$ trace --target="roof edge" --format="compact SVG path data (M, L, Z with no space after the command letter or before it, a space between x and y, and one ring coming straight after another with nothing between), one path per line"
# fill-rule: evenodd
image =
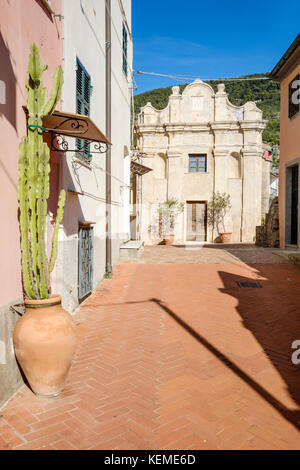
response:
M280 81L281 71L284 66L288 61L300 45L300 33L299 33L293 42L270 73L269 78L275 81Z

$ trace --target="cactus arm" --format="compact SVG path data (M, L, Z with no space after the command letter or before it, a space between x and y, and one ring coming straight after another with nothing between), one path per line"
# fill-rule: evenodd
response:
M41 157L39 162L37 188L37 224L38 246L38 269L40 276L40 294L41 298L47 298L49 293L49 279L48 266L46 254L45 238L46 232L47 201L49 197L49 180L50 166L49 162L50 158L50 153L47 144L41 143L39 147L39 154Z
M42 209L42 203L41 198L37 199L37 267L39 274L38 297L39 298L47 298L47 290L45 284L44 268L43 263L42 245L41 236L42 230L41 226L42 214L43 210Z
M26 198L28 184L26 167L28 166L26 146L26 139L23 138L19 147L19 171L18 194L20 213L21 242L22 260L23 281L24 289L29 298L35 298L37 294L32 271L32 258L30 248L30 241L28 236L29 230L29 202L27 196Z
M37 204L37 223L38 245L38 255L37 262L38 270L40 275L39 292L39 298L44 299L48 297L49 293L49 289L47 275L47 265L45 265L45 258L44 254L45 246L45 241L44 239L45 233L43 225L44 209L44 202L42 199L38 199Z
M42 246L43 266L43 270L45 282L47 289L47 295L50 291L50 277L49 266L47 257L47 253L45 240L46 236L46 222L47 212L48 206L47 201L50 195L50 184L49 180L50 170L50 151L48 145L45 143L43 143L43 148L41 152L44 156L44 166L43 171L44 169L43 178L44 183L43 186L43 202L42 206L43 212L42 214L43 218L43 222L42 226L43 232L41 238Z
M27 169L28 179L28 198L30 210L30 216L29 227L31 238L30 243L31 241L32 267L33 272L37 287L39 284L39 274L37 268L37 257L38 253L37 240L36 234L37 230L36 195L36 189L37 161L35 147L33 139L27 139L27 153L28 165Z
M48 102L46 104L43 109L43 115L51 115L54 111L57 104L60 99L61 95L61 91L63 83L63 72L61 66L59 66L56 71L54 76L52 88L50 98Z
M31 47L31 53L29 59L29 66L28 68L29 76L33 82L35 86L38 86L40 80L43 73L47 68L47 66L42 66L40 59L39 51L37 46L35 45L37 44L32 44Z
M49 264L49 273L53 270L57 254L58 233L60 224L63 216L64 206L65 204L66 194L64 190L63 189L60 193L58 204L57 214L56 219L53 236L52 239L52 249Z

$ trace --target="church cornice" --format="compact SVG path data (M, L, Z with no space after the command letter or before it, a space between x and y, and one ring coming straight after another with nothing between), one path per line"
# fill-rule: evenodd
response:
M170 124L165 124L165 128L166 132L206 132L210 131L210 127L209 123L168 123Z
M216 121L205 123L167 123L159 125L155 124L141 124L136 127L136 133L139 134L155 133L159 134L169 132L167 133L184 132L200 132L219 131L246 130L264 130L268 121L266 120L258 120L256 121Z
M149 124L140 124L136 126L135 131L136 134L158 133L165 133L165 125Z
M240 126L242 130L264 130L266 126L268 121L266 120L262 120L260 121L244 121L240 122Z

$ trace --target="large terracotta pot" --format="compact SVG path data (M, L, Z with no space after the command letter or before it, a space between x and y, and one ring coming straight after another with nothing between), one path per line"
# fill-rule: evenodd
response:
M221 243L230 243L231 239L231 234L233 233L229 232L224 232L226 233L219 233L219 235Z
M164 244L167 245L173 245L174 239L174 234L170 234L168 238L164 238Z
M71 315L64 310L61 305L61 297L57 295L53 295L49 298L44 300L35 300L25 299L26 312L16 324L14 331L13 339L16 357L27 379L30 386L35 394L46 397L59 395L62 390L64 383L72 362L76 346L76 328Z

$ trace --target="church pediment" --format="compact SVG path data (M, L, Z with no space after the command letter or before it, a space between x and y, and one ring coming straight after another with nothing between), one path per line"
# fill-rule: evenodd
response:
M184 122L199 123L209 122L214 120L214 92L210 85L207 84L198 79L186 87L182 94L182 101L181 105L182 109L182 119Z
M139 117L139 125L169 125L181 123L183 125L204 125L210 123L224 122L228 124L237 123L242 123L246 121L257 122L262 122L262 111L258 108L254 102L248 102L241 106L236 106L229 102L224 83L218 84L216 94L209 84L199 79L197 79L185 87L181 95L179 86L174 86L168 104L164 110L156 110L151 103L147 103L141 110Z

